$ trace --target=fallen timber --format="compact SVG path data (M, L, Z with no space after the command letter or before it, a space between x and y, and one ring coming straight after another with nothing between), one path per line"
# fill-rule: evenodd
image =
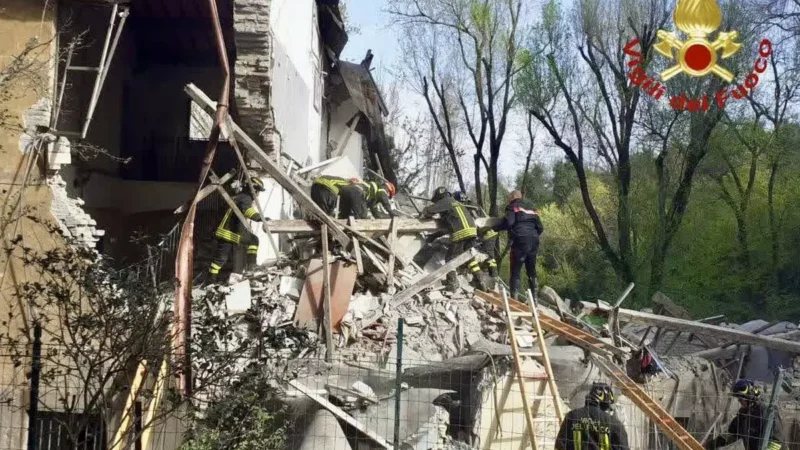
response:
M306 235L316 235L320 233L319 225L310 221L300 220L273 220L269 222L272 233L276 233ZM432 232L445 227L437 223L440 221L429 219L403 219L397 218L397 234L413 234L423 232ZM363 219L353 221L349 228L353 229L360 232L382 232L389 233L391 228L392 219L377 219L373 220ZM480 227L491 226L497 223L499 219L489 218L476 218L476 226ZM344 228L348 225L348 221L344 220L334 220L339 224Z
M702 335L712 336L719 339L723 339L740 344L758 345L795 354L800 354L800 342L796 342L769 336L759 335L730 328L688 320L624 309L619 309L618 316L621 321L630 322L635 322L647 325L670 329ZM610 308L601 305L600 310L606 313L610 312Z

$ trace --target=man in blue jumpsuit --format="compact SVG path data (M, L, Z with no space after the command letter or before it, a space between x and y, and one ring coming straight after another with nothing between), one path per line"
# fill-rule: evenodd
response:
M523 265L525 266L529 282L529 287L535 295L536 291L536 261L539 244L539 237L544 231L542 223L537 212L530 203L523 199L521 191L513 191L509 196L509 202L506 208L506 214L498 224L493 227L494 231L508 231L510 247L510 267L511 271L509 285L511 292L511 297L516 297L520 287L520 276Z

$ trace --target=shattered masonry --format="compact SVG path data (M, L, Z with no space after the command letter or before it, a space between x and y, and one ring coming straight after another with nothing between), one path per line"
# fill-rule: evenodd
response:
M279 144L273 135L274 121L271 108L272 38L270 27L270 12L271 0L235 0L234 5L234 33L237 52L237 57L235 62L234 97L238 111L239 126L250 136L268 153L274 152Z
M82 208L85 202L79 197L74 197L69 194L68 185L62 174L62 166L67 166L71 163L70 146L68 139L64 137L55 138L52 134L42 134L37 131L37 127L49 127L51 116L51 99L43 98L25 112L23 122L25 130L20 136L20 149L22 153L36 151L35 146L40 145L40 160L46 155L48 164L47 173L47 183L50 187L53 195L51 213L65 236L76 244L91 248L95 248L98 241L105 233L97 228L97 222L87 213Z

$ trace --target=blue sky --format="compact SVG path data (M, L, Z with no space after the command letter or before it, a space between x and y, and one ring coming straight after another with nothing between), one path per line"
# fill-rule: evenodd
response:
M373 62L374 74L378 82L382 84L389 80L384 77L390 77L394 66L401 60L397 43L400 35L390 26L391 19L385 11L387 7L387 0L345 0L351 24L360 27L360 34L351 35L342 55L342 59L359 63L366 54L367 50L371 49L375 56ZM527 149L527 132L524 127L524 120L515 117L510 124L509 130L504 141L500 164L501 179L514 176L524 163L524 154ZM400 108L405 115L413 117L426 112L422 98L411 90L400 87ZM550 160L554 155L544 155L544 134L540 132L537 141L537 150L533 160ZM462 171L472 174L472 167L463 166L466 160L462 164ZM559 153L554 157L560 157Z
M343 59L351 61L361 61L369 48L375 55L374 63L381 65L391 65L396 59L397 50L395 32L387 26L388 21L387 14L382 11L386 8L386 0L345 0L351 23L361 28L360 34L350 37L343 53Z

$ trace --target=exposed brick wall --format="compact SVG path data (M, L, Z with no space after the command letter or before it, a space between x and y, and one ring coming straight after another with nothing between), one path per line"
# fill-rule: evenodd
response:
M237 108L239 125L268 153L277 150L271 106L272 66L272 38L270 28L270 14L271 0L234 0L234 27L237 58L234 68L234 100Z

